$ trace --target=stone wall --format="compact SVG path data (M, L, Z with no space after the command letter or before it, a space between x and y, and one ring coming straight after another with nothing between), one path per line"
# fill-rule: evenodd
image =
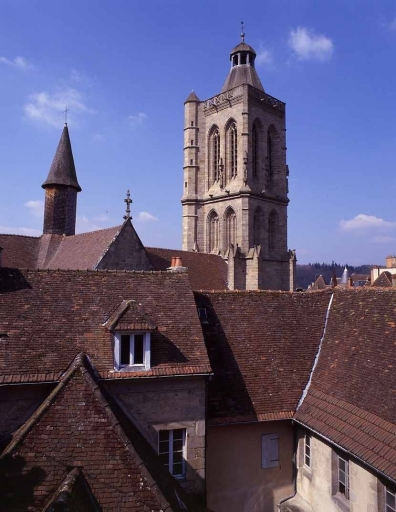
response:
M206 384L204 378L179 377L175 378L152 379L112 381L107 382L107 387L126 413L140 430L156 451L158 450L158 430L186 429L186 480L180 483L189 490L196 493L204 493L205 487L205 419L206 397Z
M298 447L298 465L297 488L298 495L311 505L313 512L370 512L384 512L379 510L378 481L375 474L352 457L349 458L349 472L350 492L349 501L337 491L337 472L338 466L337 453L336 449L318 437L311 435L311 469L304 465L304 441L303 432L300 433Z
M143 245L134 228L130 222L126 222L120 233L110 246L108 250L99 263L97 267L100 270L152 270L152 266L148 258Z

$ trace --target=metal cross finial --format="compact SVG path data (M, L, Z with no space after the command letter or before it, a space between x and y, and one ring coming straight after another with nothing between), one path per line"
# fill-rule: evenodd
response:
M241 21L241 42L244 42L245 37L244 28L244 23L245 22Z
M65 117L65 125L67 125L67 113L69 110L67 107L67 105L64 111Z
M130 204L133 202L131 198L130 197L130 192L128 188L127 192L126 196L127 196L124 200L127 206L126 209L126 215L123 216L124 219L127 220L132 218L130 214Z

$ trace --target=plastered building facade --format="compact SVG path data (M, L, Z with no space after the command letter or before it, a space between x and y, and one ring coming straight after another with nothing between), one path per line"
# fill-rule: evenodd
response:
M286 163L286 145L285 104L265 92L255 69L255 50L244 42L244 34L241 42L230 53L231 67L220 94L201 102L193 91L185 101L184 140L183 233L183 250L220 254L228 261L228 285L230 289L294 289L295 254L287 249L288 167Z

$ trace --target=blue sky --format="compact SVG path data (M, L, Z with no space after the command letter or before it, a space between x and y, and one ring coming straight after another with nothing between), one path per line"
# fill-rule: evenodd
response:
M42 205L44 194L42 188L61 134L65 105L69 106L69 127L79 181L83 189L78 202L78 231L97 229L122 223L126 188L131 189L133 222L145 245L176 248L181 246L181 218L183 122L183 102L193 88L201 100L219 93L229 68L229 51L239 42L240 20L245 22L246 41L258 52L257 69L266 92L287 103L287 157L290 170L289 247L297 249L298 262L382 263L387 254L396 253L396 214L393 201L396 196L396 65L396 3L392 1L334 0L330 1L276 0L242 2L226 1L182 1L70 0L66 3L43 0L0 0L0 232L40 234L42 227Z

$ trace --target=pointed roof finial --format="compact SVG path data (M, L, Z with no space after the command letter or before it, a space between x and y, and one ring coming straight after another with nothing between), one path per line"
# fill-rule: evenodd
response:
M244 23L245 22L241 21L241 42L244 42L245 38L244 27Z
M67 126L67 113L69 110L66 105L64 112L65 116L65 126Z
M126 213L123 217L125 220L132 219L131 215L130 214L130 204L133 202L131 198L130 197L130 191L128 188L127 192L126 197L124 200L127 206L126 207Z

